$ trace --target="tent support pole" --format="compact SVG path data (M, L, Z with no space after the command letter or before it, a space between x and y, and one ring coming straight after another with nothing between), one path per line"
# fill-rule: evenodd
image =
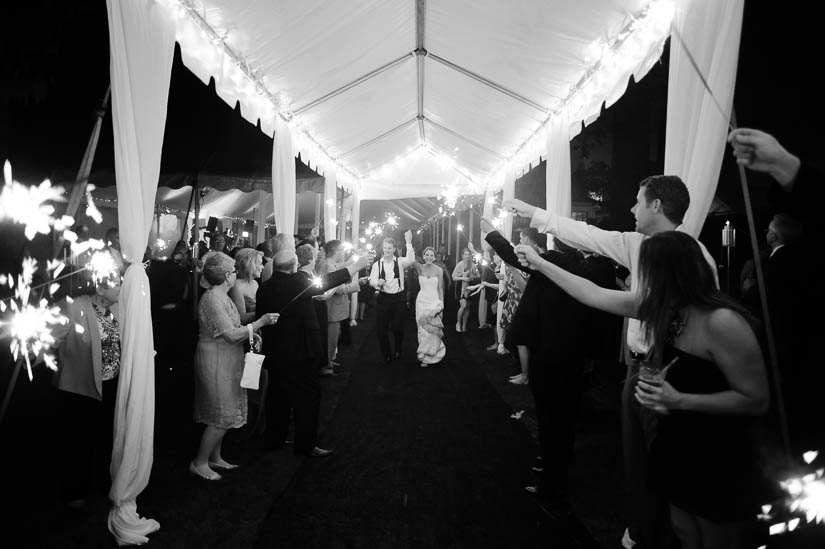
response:
M195 195L197 189L197 185L193 185L188 204L186 215L184 218L183 225L181 232L180 240L185 240L186 227L192 207L193 199Z
M191 239L192 245L192 294L193 318L198 318L198 300L199 274L197 266L199 247L199 235L200 203L198 176L195 174L193 186L193 196L198 195L198 198L195 199L195 212L192 230L192 235Z
M78 209L82 197L85 193L98 142L103 120L109 105L109 100L111 93L111 85L109 85L97 110L95 123L75 180L65 213L66 215L74 218ZM56 257L58 250L54 248L54 254Z

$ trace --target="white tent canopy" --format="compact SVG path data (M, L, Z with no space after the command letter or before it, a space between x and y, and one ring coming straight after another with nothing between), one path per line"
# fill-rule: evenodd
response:
M342 1L310 0L300 2L212 0L180 3L176 28L186 66L205 82L214 77L218 94L232 106L239 100L243 116L272 136L275 112L290 120L297 151L321 172L337 164L336 175L346 185L362 180L366 189L380 187L383 198L436 196L444 185L454 184L454 172L436 169L440 155L482 188L511 161L517 174L546 153L543 127L563 107L576 134L581 121L595 119L603 102L613 103L624 91L630 76L642 77L659 56L672 19L672 3L643 0L602 0L509 2L456 0L445 1L381 0ZM396 170L380 170L422 146L430 151L397 179Z
M352 190L352 223L357 228L361 198L433 197L446 185L463 194L503 189L503 197L512 197L515 177L547 155L547 207L569 215L569 138L623 94L630 76L640 79L659 57L665 40L672 35L664 171L685 178L693 200L684 227L697 235L712 200L724 150L735 79L744 0L717 2L709 0L523 0L516 2L485 0L142 0L131 2L107 0L110 36L112 99L120 236L125 256L140 257L150 230L157 187L174 43L179 41L185 65L206 83L213 77L217 94L231 105L240 102L242 116L273 137L273 204L278 231L294 231L296 190L294 158L297 154L319 173ZM122 291L122 360L116 412L109 527L119 543L144 543L160 525L137 514L136 498L148 482L151 467L154 403L148 278L135 263L127 270Z

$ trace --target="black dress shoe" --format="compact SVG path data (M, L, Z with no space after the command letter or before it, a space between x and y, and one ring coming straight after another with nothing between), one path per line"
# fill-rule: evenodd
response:
M393 356L393 359L397 360L400 359L400 352L395 352Z
M390 363L392 361L392 357L389 355L388 354L385 358L385 362L388 363Z

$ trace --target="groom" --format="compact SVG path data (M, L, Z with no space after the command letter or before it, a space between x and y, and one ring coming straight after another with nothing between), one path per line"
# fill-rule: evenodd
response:
M404 284L404 269L412 265L415 261L415 254L412 244L412 232L408 230L405 234L406 246L406 257L399 258L395 256L396 246L395 240L391 238L384 238L382 245L382 258L373 264L369 278L371 286L377 290L376 303L377 314L376 323L376 328L382 355L387 363L400 358L401 346L403 338L403 323L406 299ZM391 355L388 334L389 329L393 332L394 342L394 353Z

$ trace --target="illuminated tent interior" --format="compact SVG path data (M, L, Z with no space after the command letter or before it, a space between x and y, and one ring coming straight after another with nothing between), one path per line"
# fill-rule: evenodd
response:
M570 214L570 139L623 94L631 77L639 81L659 58L666 40L671 37L665 170L688 181L692 202L684 225L687 232L698 233L712 201L723 154L734 85L744 2L609 0L495 2L491 0L310 0L302 1L164 0L130 3L108 0L115 166L121 243L125 257L141 256L153 223L175 43L179 43L183 64L206 85L213 81L216 94L272 140L271 189L275 224L279 231L296 232L296 155L325 180L323 223L328 234L344 226L334 199L339 187L351 195L351 226L360 227L361 202L418 199L412 215L436 214L439 194L447 206L469 195L484 195L485 216L495 214L493 197L512 198L516 177L546 158L546 207L560 214ZM120 300L124 308L121 380L116 433L109 527L119 542L142 543L159 527L156 521L137 516L135 499L149 481L153 413L152 371L152 340L145 272L133 265L126 272ZM374 207L379 211L400 211L407 203L385 202ZM513 218L501 214L503 229L508 231Z

